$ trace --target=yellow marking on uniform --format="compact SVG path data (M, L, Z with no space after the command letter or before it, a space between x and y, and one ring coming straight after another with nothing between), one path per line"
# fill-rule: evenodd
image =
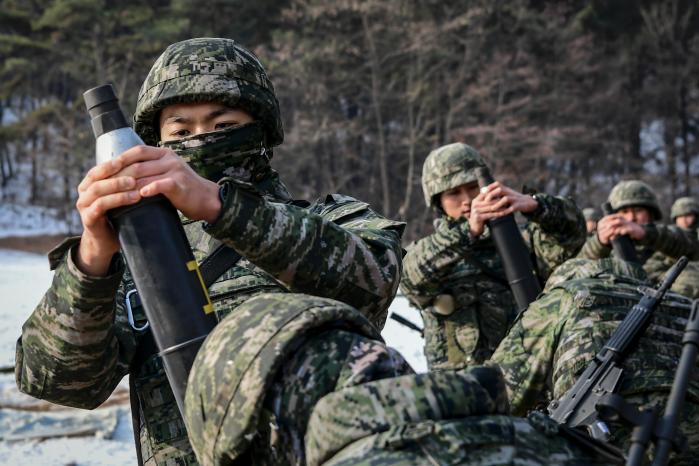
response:
M214 311L214 308L205 285L204 281L197 263L194 259L186 263L187 269L190 271L195 271L198 278L207 301L207 303L203 307L204 313L208 314Z

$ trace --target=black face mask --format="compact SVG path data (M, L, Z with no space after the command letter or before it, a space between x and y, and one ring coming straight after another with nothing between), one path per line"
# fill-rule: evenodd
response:
M172 141L159 142L159 146L169 148L186 161L199 175L217 183L222 177L229 177L248 182L259 181L272 171L269 162L269 157L264 146L264 135L261 124L257 121L217 131L199 134Z

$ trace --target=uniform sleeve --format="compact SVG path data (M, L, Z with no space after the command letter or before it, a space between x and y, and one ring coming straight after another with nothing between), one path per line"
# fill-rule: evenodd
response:
M583 215L572 200L565 198L552 196L545 194L537 194L536 198L540 205L533 215L527 217L530 221L525 230L534 249L538 262L539 270L544 280L549 276L554 268L576 255L585 242L586 235L585 222Z
M386 219L373 212L366 204L345 196L329 195L325 202L309 210L286 204L270 202L237 184L229 183L228 193L225 197L221 215L214 224L205 227L207 232L286 285L290 290L339 300L355 307L381 329L384 325L388 307L396 293L400 279L402 250L400 242L404 224Z
M645 232L645 236L639 243L652 249L652 250L661 252L676 259L685 254L691 260L699 260L699 243L695 234L685 231L674 225L652 224L643 225Z
M438 223L435 233L421 239L409 247L403 262L403 274L401 287L406 296L412 303L420 308L430 305L436 296L443 292L443 280L459 262L463 261L468 252L469 247L473 242L467 221L461 221L444 221Z
M609 245L603 245L600 241L596 234L594 234L588 237L578 255L579 258L590 259L594 260L610 257L612 249Z
M18 388L29 395L63 405L91 409L105 401L128 370L127 356L121 351L125 348L119 341L118 332L115 328L115 298L123 272L123 266L116 266L116 271L107 277L91 277L84 274L77 268L73 260L77 238L72 243L64 244L62 257L53 251L52 267L56 267L52 285L23 326L21 337L17 340L15 374Z
M565 291L556 289L533 303L518 318L506 337L500 344L489 362L499 365L504 375L513 415L522 416L535 406L547 388L551 388L551 377L554 355L565 321L561 316L560 309L565 309L567 296Z

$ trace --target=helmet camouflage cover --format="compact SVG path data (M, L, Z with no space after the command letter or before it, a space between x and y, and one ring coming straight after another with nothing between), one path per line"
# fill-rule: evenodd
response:
M443 192L461 185L476 181L475 168L486 166L479 153L472 147L462 143L454 143L434 149L427 157L423 165L422 178L422 186L426 205L432 207L439 207L434 204L434 197Z
M644 182L637 180L620 181L612 190L609 195L608 199L614 212L626 207L638 206L647 208L655 221L660 220L662 216L656 195L650 186Z
M671 209L671 217L673 221L679 216L691 214L699 215L699 202L692 197L681 197L674 202Z
M262 122L267 146L271 147L280 144L284 137L278 102L271 82L258 58L251 52L229 39L219 38L195 38L171 44L157 59L141 87L134 117L134 128L147 145L155 145L160 140L157 119L160 111L168 105L180 103L219 102L231 107L243 110L251 114L253 118Z

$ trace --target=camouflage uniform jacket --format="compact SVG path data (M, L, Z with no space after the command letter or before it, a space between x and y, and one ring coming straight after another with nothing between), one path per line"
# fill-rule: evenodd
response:
M342 195L331 195L304 208L291 204L288 193L274 173L272 178L256 184L257 190L231 181L219 219L202 230L200 223L187 224L185 229L196 257L201 260L223 242L244 257L209 289L219 319L253 296L263 293L285 293L292 291L337 299L357 308L379 329L384 325L388 306L396 291L400 274L400 240L403 224L385 219L371 210L367 204ZM130 372L136 349L145 336L128 325L124 302L125 294L134 287L119 258L114 261L111 275L101 278L87 276L79 271L73 259L76 241L69 241L50 254L51 266L56 270L52 285L23 327L16 354L16 376L18 387L25 393L60 404L90 409L98 406L107 398L124 375ZM140 442L144 464L196 464L184 426L158 356L151 356L132 374L140 408Z
M490 237L488 228L482 237L475 239L470 235L468 222L441 218L436 221L436 232L409 246L405 259L401 287L411 303L421 309L425 327L425 352L430 369L455 369L483 361L489 357L502 339L517 313L517 309L504 273L501 260ZM585 240L585 226L583 216L571 200L539 194L537 198L541 208L536 211L523 231L525 241L533 250L541 280L545 279L557 265L575 255Z
M672 290L693 299L699 299L699 260L691 260L672 286ZM657 280L676 262L677 259L657 251L644 263L644 268L650 278ZM698 230L683 230L688 234L699 238Z
M699 260L699 242L695 233L686 231L674 225L669 225L650 223L643 226L645 233L643 240L635 242L636 252L649 278L654 281L658 281L664 273L680 256L686 255L692 260ZM598 259L608 257L613 253L611 246L602 244L595 233L588 238L577 257L588 259Z
M513 415L521 415L543 403L562 397L608 340L620 322L641 297L637 287L646 283L644 271L637 265L610 258L598 260L573 259L560 266L548 281L544 294L521 314L490 360L498 364L504 373ZM664 402L672 384L681 349L681 341L691 303L688 299L673 293L668 293L662 304L655 312L653 320L634 352L626 359L620 390L630 401L639 403ZM699 371L695 371L688 393L684 429L694 447L699 447L699 426L696 422L699 417ZM611 425L615 443L622 448L628 440L628 430Z

